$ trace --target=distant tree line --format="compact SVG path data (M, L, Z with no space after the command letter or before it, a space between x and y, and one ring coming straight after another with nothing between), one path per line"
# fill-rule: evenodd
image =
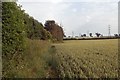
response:
M96 37L104 37L103 34L99 33L95 33ZM82 34L79 36L75 36L76 38L79 37L88 37L87 34ZM109 37L117 37L115 38L120 37L120 34L114 34L114 36L108 36ZM94 33L89 33L89 37L94 37L93 34ZM68 38L72 38L72 36L68 36ZM107 36L106 36L106 37L107 37Z
M120 37L120 34L114 34L115 37Z
M103 35L99 33L95 33L96 36L98 37L103 36ZM80 37L87 37L87 34L81 34ZM92 37L93 37L93 33L89 33L89 36ZM79 36L74 36L77 37ZM69 37L70 37L70 36L69 35Z

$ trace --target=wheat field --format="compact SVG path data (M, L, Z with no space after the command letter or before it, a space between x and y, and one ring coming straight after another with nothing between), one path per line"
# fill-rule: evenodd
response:
M59 77L66 78L64 77L73 78L114 78L118 77L118 40L116 39L112 40L112 39L110 40L72 40L64 41L63 43L59 43L53 44L56 48L56 54L57 60L59 64L57 68L59 73Z

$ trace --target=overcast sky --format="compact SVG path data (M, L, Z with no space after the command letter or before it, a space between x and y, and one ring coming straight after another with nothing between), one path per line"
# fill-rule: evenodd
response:
M74 35L78 36L80 34L86 33L86 34L91 32L94 33L98 32L103 34L104 35L108 35L108 25L110 25L111 29L111 35L117 33L118 33L118 1L120 0L63 0L65 1L61 0L19 0L21 1L17 0L19 1L18 3L22 5L22 7L25 11L27 13L31 16L32 16L40 22L45 23L45 20L55 20L57 24L62 24L64 31L67 36L72 35L72 32L74 32Z

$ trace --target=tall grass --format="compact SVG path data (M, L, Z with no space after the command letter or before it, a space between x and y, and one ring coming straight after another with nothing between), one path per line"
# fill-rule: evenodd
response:
M26 52L25 56L24 60L25 58L24 62L25 61L24 63L26 63L22 66L26 65L25 66L23 69L23 70L20 71L20 75L25 77L34 78L41 78L39 77L43 78L47 76L48 75L47 72L48 74L48 69L49 67L47 59L48 60L50 61L50 59L49 59L51 55L49 52L49 51L51 44L50 42L41 40L28 40Z
M42 55L48 53L48 50L50 46L50 43L46 41L38 40L28 40L27 43L28 44L27 47L26 52L24 57L24 61L23 64L24 62L23 66L22 64L23 70L19 71L20 73L20 75L18 76L23 77L21 76L25 77L34 78L45 77L46 75L47 67L48 67L46 62L42 57Z
M55 59L54 57L53 59L54 53L55 55L55 50L51 48L51 43L49 41L37 40L33 40L27 39L27 44L25 53L21 56L22 57L17 60L19 61L13 60L11 60L9 65L11 68L11 69L6 71L4 77L20 78L44 78L53 76L51 72L54 72L51 68L55 67L57 65Z

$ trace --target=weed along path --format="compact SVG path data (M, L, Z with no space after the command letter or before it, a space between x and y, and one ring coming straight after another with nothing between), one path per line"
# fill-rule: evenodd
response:
M58 63L56 57L56 48L53 44L48 51L49 53L49 55L47 55L48 57L46 61L48 64L49 68L48 69L47 76L45 77L50 78L58 78L58 74L59 76L57 69Z
M53 59L52 57L52 63L51 65L53 66L54 70L57 70L58 76L58 77L63 78L67 77L70 78L114 78L118 77L118 41L117 39L115 40L83 40L79 41L79 40L64 41L64 43L58 43L51 47L51 52L54 57Z

